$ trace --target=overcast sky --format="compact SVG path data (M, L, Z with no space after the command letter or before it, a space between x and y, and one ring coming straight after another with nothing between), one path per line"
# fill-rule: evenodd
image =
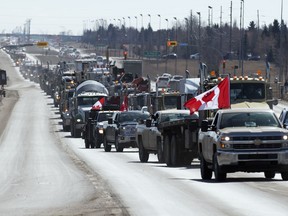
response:
M84 28L94 28L97 21L103 19L115 25L119 25L125 22L126 26L131 26L136 27L136 22L139 29L142 24L142 17L144 26L146 28L151 19L152 28L156 30L160 28L172 27L175 23L176 19L181 22L184 22L184 18L189 16L190 12L198 17L197 12L201 12L201 20L204 24L208 25L208 11L212 14L212 18L213 23L220 23L221 5L222 7L222 22L230 23L230 10L231 0L142 0L110 0L106 1L92 0L51 0L47 1L39 0L9 0L1 2L0 25L0 32L9 33L14 30L23 28L25 24L30 20L30 33L51 34L58 34L61 32L69 32L74 35L82 35ZM273 19L281 19L281 0L244 0L244 16L245 26L248 26L250 21L254 21L258 23L257 11L259 11L259 22L260 26L273 23ZM232 0L232 7L233 21L236 20L239 26L241 0ZM288 20L288 2L283 0L283 19L286 24ZM213 8L209 10L208 6Z

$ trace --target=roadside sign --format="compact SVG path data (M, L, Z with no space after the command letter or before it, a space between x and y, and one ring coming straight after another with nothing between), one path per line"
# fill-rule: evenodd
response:
M151 58L155 58L160 57L161 53L158 51L145 51L144 53L144 57Z
M39 47L44 47L48 46L48 42L44 41L40 41L35 44Z
M188 43L179 43L179 46L188 46Z
M177 41L167 41L167 46L169 47L173 46L177 46Z

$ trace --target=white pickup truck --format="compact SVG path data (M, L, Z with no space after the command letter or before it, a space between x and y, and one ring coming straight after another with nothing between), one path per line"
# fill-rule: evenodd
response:
M219 110L214 117L211 125L208 125L208 121L203 120L199 131L198 148L199 156L200 160L201 176L203 180L208 180L212 178L212 173L214 171L215 181L225 181L228 173L240 171L245 172L264 172L266 178L270 179L274 178L275 173L281 173L282 180L288 180L288 130L284 129L281 123L273 111L269 109L229 109L225 110Z

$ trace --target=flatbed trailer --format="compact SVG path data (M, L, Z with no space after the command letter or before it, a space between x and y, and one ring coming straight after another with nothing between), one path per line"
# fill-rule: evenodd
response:
M167 122L160 123L158 126L158 130L162 133L163 137L163 142L164 160L167 166L185 166L190 165L194 158L198 158L198 141L199 121L199 117L195 115L191 115L190 118L179 120L175 120Z

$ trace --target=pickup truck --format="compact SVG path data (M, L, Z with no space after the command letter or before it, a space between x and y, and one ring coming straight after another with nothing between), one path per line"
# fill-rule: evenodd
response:
M147 162L149 158L149 153L157 154L158 161L162 163L164 162L163 139L162 133L158 130L158 125L161 123L180 119L189 118L190 114L189 110L184 110L171 109L165 110L157 111L152 117L136 125L136 139L138 144L139 150L139 158L141 162Z
M201 176L203 180L210 180L214 171L215 181L225 181L228 173L240 171L245 172L264 172L265 178L270 179L274 178L276 173L281 173L282 180L288 180L288 131L284 128L274 112L270 109L228 109L224 110L218 110L213 119L211 126L206 119L202 121L198 139L198 147L200 163Z
M146 111L132 110L128 110L130 111L123 111L115 112L112 117L108 119L108 124L104 131L103 143L105 152L110 152L111 150L111 146L115 144L116 151L119 152L123 152L123 149L126 148L133 147L137 147L136 140L136 126L137 122L143 120L147 119L150 115L150 113Z

